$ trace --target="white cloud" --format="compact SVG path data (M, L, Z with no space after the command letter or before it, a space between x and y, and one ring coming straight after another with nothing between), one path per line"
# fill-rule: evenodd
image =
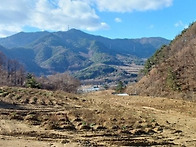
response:
M30 27L36 28L42 30L59 31L63 31L67 30L68 26L70 26L70 28L74 28L93 31L91 30L105 29L110 28L106 22L102 22L100 17L97 15L96 11L122 12L142 11L149 10L154 10L170 6L173 0L112 0L2 0L0 6L0 37L10 35L18 32L23 30L23 28ZM115 21L117 22L121 22L121 18L116 18Z
M176 27L188 28L188 25L183 23L181 20L174 24L175 28Z
M87 30L94 30L106 28L109 26L105 22L101 22L99 17L88 2L90 1L80 0L7 0L1 2L0 9L0 36L6 36L23 30L22 29L26 26L34 27L40 29L40 30L63 31L67 30L69 24L71 28L75 28Z
M175 23L174 27L175 25L175 27L179 27L184 25L182 21L177 21L179 22Z
M154 29L155 26L152 24L147 28L152 29Z
M47 0L39 0L39 1L36 5L36 12L33 17L32 22L33 25L42 29L57 30L66 30L68 25L71 27L82 29L86 29L91 28L90 30L94 30L102 28L102 25L99 18L96 14L95 12L86 2L82 1L61 0L59 0L56 6L58 7L50 7L50 2L49 4Z
M117 18L119 17L115 18L115 20L114 21L118 23L121 23L122 22L121 18Z
M17 32L21 32L22 30L22 28L18 25L1 25L0 23L0 37L7 37L9 35L13 34Z
M127 12L138 11L155 10L162 8L171 6L173 1L174 0L114 0L96 0L96 2L95 2L98 7L99 10L102 11L119 12Z
M7 0L5 1L1 1L0 10L0 36L3 37L17 32L22 31L22 27L26 24L28 19L29 19L29 15L31 12L31 11L30 7L31 3L27 3L27 0L19 0L21 1L13 0Z

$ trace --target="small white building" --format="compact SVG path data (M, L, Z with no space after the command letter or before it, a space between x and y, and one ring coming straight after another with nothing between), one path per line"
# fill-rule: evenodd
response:
M81 86L81 87L78 91L81 93L87 93L96 91L100 91L102 89L98 87L100 86L95 86L97 85L93 86Z

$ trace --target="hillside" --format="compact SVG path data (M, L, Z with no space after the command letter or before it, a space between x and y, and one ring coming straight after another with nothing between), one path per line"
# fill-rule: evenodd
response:
M191 100L196 100L196 23L192 23L188 29L186 29L171 42L168 46L164 46L153 55L146 63L144 71L147 74L139 82L132 87L129 87L128 92L142 95L159 96L165 96L183 98Z
M91 35L75 29L72 29L66 32L54 32L52 33L48 32L26 33L22 32L9 37L0 39L0 45L5 48L0 48L0 51L3 51L10 58L18 60L23 63L27 71L33 72L38 75L45 75L50 74L56 72L64 72L69 71L75 76L81 79L100 78L104 76L105 72L99 73L102 75L96 74L100 68L104 71L112 72L110 69L114 69L113 71L119 71L112 76L115 77L121 74L125 71L119 70L119 66L143 65L145 59L151 56L161 45L170 43L168 42L170 41L165 39L156 37L152 38L132 39L111 39L99 36ZM82 74L87 75L89 74L89 68L93 76L80 76L82 71ZM100 64L103 67L97 68ZM129 75L128 78L132 78Z
M0 87L0 146L13 147L22 147L26 146L35 147L39 146L44 147L48 146L67 147L73 146L77 147L98 146L175 146L196 146L196 125L196 103L184 101L185 100L175 100L164 98L158 98L134 96L121 97L111 94L114 91L106 91L91 93L84 95L76 95L58 91L54 92L45 90L6 87Z

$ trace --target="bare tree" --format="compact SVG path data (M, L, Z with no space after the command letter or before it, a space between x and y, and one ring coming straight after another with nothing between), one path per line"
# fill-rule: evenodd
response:
M77 89L80 84L80 81L71 76L67 73L61 73L63 74L57 73L59 74L52 75L45 77L41 77L40 76L39 81L41 84L43 89L54 90L60 90L68 92L73 93L77 92Z
M7 59L5 55L1 52L0 53L0 84L1 86L6 84L6 70L5 69L6 65L6 61Z
M18 61L14 60L7 59L7 58L1 51L0 54L0 85L2 86L6 85L7 86L22 86L24 82L24 78L25 72L23 67Z

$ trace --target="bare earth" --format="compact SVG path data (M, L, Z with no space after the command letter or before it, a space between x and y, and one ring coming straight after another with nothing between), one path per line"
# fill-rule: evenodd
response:
M89 146L174 146L196 146L196 103L182 100L149 97L129 96L122 96L112 95L112 91L105 91L92 93L84 95L73 95L61 92L52 92L41 90L9 88L3 86L0 90L0 147L52 147Z

